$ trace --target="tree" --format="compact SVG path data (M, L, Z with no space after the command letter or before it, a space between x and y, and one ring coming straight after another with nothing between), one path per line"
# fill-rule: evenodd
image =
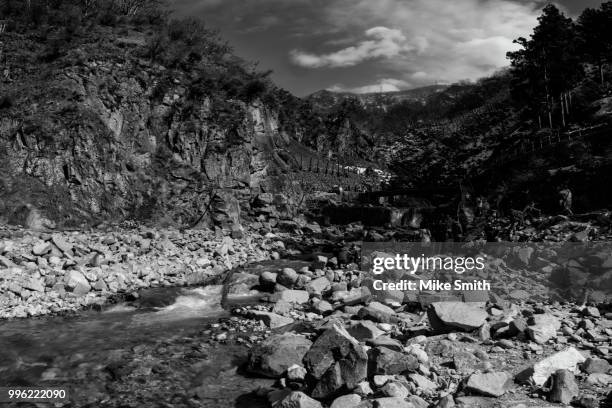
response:
M513 42L520 45L522 49L508 53L507 56L511 61L513 80L513 95L519 104L527 107L529 111L538 115L545 113L552 128L553 122L554 102L556 97L562 114L564 110L561 96L571 89L581 75L582 69L576 50L577 46L575 25L572 20L559 11L557 7L551 4L543 8L543 13L538 19L539 24L535 27L530 39L519 38Z
M579 45L585 60L598 66L600 84L604 84L604 72L603 67L612 52L612 2L602 3L599 9L586 8L578 19L577 29Z

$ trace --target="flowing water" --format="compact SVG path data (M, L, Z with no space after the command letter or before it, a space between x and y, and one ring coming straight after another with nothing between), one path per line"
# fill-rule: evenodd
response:
M102 312L83 311L76 316L67 317L61 316L0 322L0 381L5 385L41 385L41 381L51 380L64 374L56 369L64 364L102 362L112 350L127 349L155 340L169 339L202 327L205 323L228 314L221 306L223 285L214 285L205 287L185 289L168 288L143 291L140 301L130 304L121 304L113 306Z
M111 360L128 352L148 347L152 348L161 343L176 344L187 338L206 340L202 333L204 327L230 315L229 310L232 306L259 301L258 297L247 293L243 295L228 295L232 272L224 285L183 288L160 288L143 290L136 301L122 303L106 307L103 311L84 311L68 316L55 316L5 321L0 321L0 386L44 387L69 385L77 381L94 383L107 374L92 377L92 372L103 372ZM248 349L242 345L230 345L218 344L216 349L198 365L197 379L204 389L203 396L204 406L257 406L248 398L244 404L237 403L255 386L255 380L237 375L239 365L243 363ZM285 267L299 268L309 263L304 261L278 260L251 264L236 271L258 274L265 270L273 270ZM104 390L106 380L100 380L96 388ZM267 385L266 380L258 380L257 386Z

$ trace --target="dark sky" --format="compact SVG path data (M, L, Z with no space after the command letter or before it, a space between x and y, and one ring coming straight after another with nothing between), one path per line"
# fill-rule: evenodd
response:
M489 74L506 65L505 52L515 47L511 42L516 37L529 35L545 2L533 0L169 0L178 15L202 18L210 27L218 28L240 57L258 62L261 69L274 71L273 78L277 84L300 96L322 89L348 90L358 92L385 91L414 88L418 86L478 78ZM597 7L602 1L590 0L562 0L555 3L573 18L585 7Z

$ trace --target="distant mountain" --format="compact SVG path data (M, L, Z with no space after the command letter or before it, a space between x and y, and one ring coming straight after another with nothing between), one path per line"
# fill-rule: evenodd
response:
M385 111L391 106L403 102L416 102L425 104L428 98L435 94L443 91L447 89L448 85L432 85L413 89L390 92L367 93L361 94L346 92L338 92L327 90L322 90L309 95L305 99L309 101L317 108L323 110L329 110L346 100L351 99L358 100L365 109L379 109Z

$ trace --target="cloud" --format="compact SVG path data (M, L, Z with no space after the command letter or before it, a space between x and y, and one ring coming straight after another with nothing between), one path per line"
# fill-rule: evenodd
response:
M392 92L399 91L403 89L410 88L412 84L404 80L390 78L380 79L377 83L356 87L348 87L338 84L326 89L328 90L338 92L347 92L359 94L381 92Z
M330 53L322 54L317 54L309 53L298 50L291 50L290 55L292 62L300 66L310 68L335 67L348 67L353 66L370 59L385 58L391 58L399 55L404 52L416 50L418 47L409 43L402 31L381 26L377 26L369 29L365 31L365 37L370 39L360 41L358 44L341 49Z
M506 52L517 47L512 41L519 36L527 36L535 25L539 10L536 1L496 0L462 0L458 1L438 0L333 0L328 2L323 11L325 19L322 25L331 28L342 27L345 37L350 38L359 30L375 26L382 30L374 36L370 30L366 31L367 39L333 52L307 52L295 50L290 52L290 58L293 63L306 68L347 67L356 66L370 60L376 60L376 75L384 74L403 80L411 86L468 79L472 80L489 75L507 64ZM365 90L377 85L363 85ZM352 88L360 88L359 83ZM367 69L373 69L370 63Z

